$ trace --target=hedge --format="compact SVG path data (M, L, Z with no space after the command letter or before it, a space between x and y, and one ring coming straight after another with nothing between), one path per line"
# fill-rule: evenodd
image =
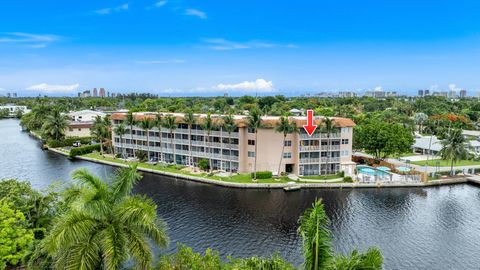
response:
M48 140L47 143L48 146L54 148L68 146L72 146L74 142L80 141L81 144L88 144L91 142L92 138L93 137L68 137L62 140Z
M95 151L100 151L100 144L93 144L95 145L90 145L73 148L70 151L70 156L73 157L80 155L82 155L94 152Z
M256 172L256 178L259 179L268 179L272 178L272 172L270 171L260 171ZM253 173L251 173L251 177L254 178L255 174Z

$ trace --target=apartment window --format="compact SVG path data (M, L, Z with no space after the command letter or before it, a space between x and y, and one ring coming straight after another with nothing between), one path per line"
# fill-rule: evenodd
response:
M348 127L343 127L345 128L341 128L341 132L344 133L348 133L350 131Z
M292 145L292 141L290 140L286 140L284 144L285 147L291 147Z
M248 157L255 157L255 152L249 151L248 152Z
M255 144L255 140L248 140L248 145L250 145L254 146Z
M81 128L78 128L78 131L81 131Z
M341 150L341 155L342 157L346 157L349 156L349 151L347 150L343 150L342 152Z
M287 159L292 157L292 156L291 152L284 152L283 154L283 158Z
M342 139L341 142L343 145L349 144L349 139Z

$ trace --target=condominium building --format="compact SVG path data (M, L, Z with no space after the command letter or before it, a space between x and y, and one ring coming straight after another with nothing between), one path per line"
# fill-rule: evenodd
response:
M311 137L301 127L307 123L305 116L295 116L288 118L299 127L299 133L288 134L284 142L283 134L275 131L275 127L279 121L279 117L273 116L262 117L262 128L258 129L257 136L248 125L247 116L241 115L234 116L237 127L230 135L222 127L222 115L211 115L216 128L209 133L201 127L207 115L201 114L196 115L197 123L189 130L183 119L184 115L180 113L159 113L163 115L172 115L176 117L177 127L173 130L155 127L148 131L148 145L146 131L135 124L130 132L130 126L126 125L127 130L120 141L119 134L112 133L115 148L117 153L126 153L129 157L133 156L135 151L141 150L148 154L150 159L156 159L167 162L188 165L197 165L201 159L211 159L213 169L220 170L230 170L244 173L253 172L255 165L255 154L257 158L256 167L257 171L270 171L277 175L284 172L300 175L316 175L344 171L346 175L353 175L354 164L351 160L352 148L352 139L354 123L351 119L333 117L334 128L328 135L319 127ZM118 125L127 118L127 113L114 113L111 117L114 125ZM134 116L137 121L147 118L155 120L158 113L135 113ZM321 125L323 117L315 117L314 124Z

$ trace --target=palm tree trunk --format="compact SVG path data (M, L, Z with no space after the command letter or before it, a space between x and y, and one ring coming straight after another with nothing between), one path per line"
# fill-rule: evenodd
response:
M149 143L149 132L147 129L146 133L147 141L147 160L150 161L150 150L149 146L150 148Z
M100 138L100 142L101 152L101 156L105 155L104 154L103 145L103 138Z
M257 178L256 169L257 171L257 152L258 140L257 142L258 136L257 136L258 134L258 130L255 130L255 150L254 167L254 180L258 179Z
M133 125L130 125L130 130L131 140L131 144L136 146L136 141L134 145L133 140ZM134 159L136 156L136 147L134 147L132 148L133 154Z
M280 173L281 167L281 166L283 159L284 148L285 148L286 135L284 135L283 140L281 155L279 164L277 172L278 177L282 176L281 175L281 171Z
M229 132L229 168L230 174L231 174L233 170L232 169L232 154L231 139L231 132Z
M173 163L176 164L175 148L175 146L173 142L174 142L174 135L172 131L171 133L171 141L172 151L173 159Z
M212 164L212 160L211 145L210 130L208 133L208 150L209 164L209 168L210 166L209 171L211 172L213 168Z
M162 136L163 138L162 133L161 127L159 127L159 133L160 149L160 161L163 162L164 162L163 151L163 149Z
M453 169L454 163L454 159L452 159L451 162L451 170L450 175L453 176Z
M193 168L194 164L193 160L192 143L191 126L192 125L189 125L189 146L190 158L190 162L189 160L190 166L192 166Z

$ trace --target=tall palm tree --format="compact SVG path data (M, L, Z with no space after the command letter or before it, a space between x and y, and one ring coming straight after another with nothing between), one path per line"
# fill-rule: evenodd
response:
M326 174L330 174L330 163L331 156L330 147L331 143L330 138L335 128L333 119L329 117L325 117L322 122L322 127L323 131L327 134L327 147L326 166ZM321 172L321 164L320 167L320 171L318 172ZM321 154L320 156L320 162L321 160ZM320 144L320 148L321 150L321 146Z
M164 158L162 138L163 117L163 115L159 113L156 116L154 124L159 129L159 133L160 151L160 156L159 158L160 162L164 162Z
M125 150L123 146L123 137L126 133L126 127L124 123L123 122L114 127L114 133L118 135L120 138L120 143L122 151L122 158L125 159Z
M150 160L150 153L149 136L149 132L154 126L152 121L146 116L140 121L140 126L144 131L146 133L147 145L147 158L149 162Z
M168 115L165 119L164 123L164 127L169 130L169 132L171 144L173 156L173 163L177 164L176 163L176 158L174 140L174 131L177 127L176 118L174 115Z
M255 149L254 154L255 152L254 163L254 176L252 180L255 181L257 180L256 175L257 177L257 152L258 140L257 142L258 136L258 129L262 127L262 122L261 111L257 108L253 108L247 118L247 124L250 129L255 133Z
M135 145L134 148L132 149L133 151L133 157L137 156L136 155L136 143L134 144L133 141L133 128L137 123L135 117L131 111L129 111L127 115L126 121L125 123L130 126L130 137L131 139L130 144Z
M203 122L202 127L207 136L204 137L204 140L207 140L208 144L208 153L206 149L204 150L209 154L207 154L209 162L209 169L211 172L212 168L211 149L211 140L210 136L211 132L215 127L215 126L211 117L210 113L208 113Z
M447 134L445 139L441 142L442 144L442 148L440 152L442 159L451 161L451 175L453 175L453 167L456 162L467 157L468 153L465 147L466 140L462 133L462 129L453 129Z
M106 144L110 149L112 153L114 158L115 158L115 153L112 141L112 122L109 115L105 115L103 119L103 123L105 127L105 140Z
M229 168L230 174L232 171L232 142L231 133L237 128L237 124L235 122L234 118L232 114L227 114L229 115L224 116L222 120L223 120L223 129L228 133L229 153Z
M61 214L42 243L42 248L53 258L54 269L109 269L114 270L124 268L127 261L131 258L135 269L150 269L153 259L153 252L150 244L163 248L168 245L168 237L165 231L165 223L157 216L156 205L152 200L142 196L132 194L133 185L142 178L135 165L117 171L114 180L109 184L84 169L75 170L72 176L74 183L63 194L67 210Z
M49 138L57 140L57 141L62 139L65 135L65 129L67 128L68 124L68 118L67 116L62 114L59 109L54 109L46 118L44 123L42 127L43 129L44 134Z
M291 123L289 120L288 116L282 116L277 124L275 128L275 131L283 134L282 150L281 152L279 165L277 173L279 177L281 173L281 165L283 160L283 156L285 145L285 143L287 135L293 133L298 132L298 128L295 123Z
M184 115L183 119L184 123L188 125L189 139L189 147L190 159L189 164L190 166L194 166L193 158L192 145L192 127L196 122L196 118L193 113L194 112L190 110Z
M326 269L332 257L331 242L331 235L328 227L330 222L324 208L323 204L321 200L317 200L313 203L312 207L306 210L299 219L299 225L298 232L302 238L303 242L304 262L304 270L313 270Z
M98 116L95 117L93 125L91 129L91 136L95 138L100 144L101 154L103 157L104 153L104 147L103 149L104 144L104 140L106 136L107 133L106 126L102 117L98 115Z

